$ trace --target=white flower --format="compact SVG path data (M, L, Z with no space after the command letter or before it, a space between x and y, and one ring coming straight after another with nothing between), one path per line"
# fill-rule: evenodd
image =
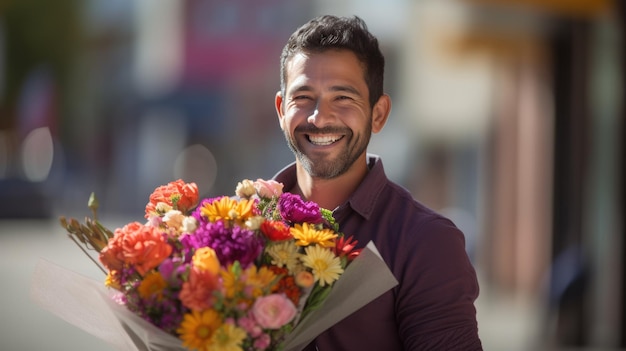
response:
M182 232L187 233L193 233L197 228L198 224L197 220L193 217L189 216L184 218L182 224Z
M256 194L256 190L254 186L254 182L248 179L245 179L237 184L236 190L235 192L238 197L245 198L247 199L251 197Z
M186 217L180 211L176 210L169 210L162 218L163 221L168 227L172 228L177 229L177 230L182 227L183 221Z
M155 211L159 214L164 214L172 210L173 209L172 206L171 206L164 202L158 202L155 207Z
M248 219L245 223L246 227L250 229L251 230L258 230L261 226L261 225L265 220L266 219L262 216L253 216Z

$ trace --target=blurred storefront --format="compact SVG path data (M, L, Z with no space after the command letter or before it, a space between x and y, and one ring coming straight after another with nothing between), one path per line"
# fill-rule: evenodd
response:
M501 294L537 309L535 328L528 334L536 339L533 347L597 347L610 349L624 347L624 228L624 78L624 6L610 1L477 1L418 2L412 7L415 18L410 37L404 44L410 48L402 73L410 77L403 84L403 96L413 117L422 160L414 183L416 196L439 208L462 208L476 220L474 258L484 280L486 299Z

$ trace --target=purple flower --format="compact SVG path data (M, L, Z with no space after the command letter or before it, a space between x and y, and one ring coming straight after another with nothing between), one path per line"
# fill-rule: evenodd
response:
M170 278L174 269L174 263L172 258L167 258L159 265L158 270L159 272L166 280Z
M180 303L175 294L171 296L166 296L162 299L154 297L139 300L136 306L135 311L140 317L161 329L169 333L173 334L181 322L185 313L184 308Z
M284 220L291 223L321 223L323 220L319 206L319 205L311 201L305 202L297 195L289 193L283 193L280 197L278 206L280 213Z
M177 257L169 258L165 260L159 265L158 270L161 275L167 281L170 286L175 287L180 287L183 282L180 277L185 271L185 267L183 263L181 258Z
M196 234L183 233L179 238L180 243L182 244L182 248L181 252L182 256L184 259L183 263L190 263L191 261L192 256L195 249L196 248L194 239L195 235Z
M222 221L204 223L198 227L194 234L189 236L188 244L194 248L209 247L215 250L221 264L225 266L238 260L244 269L252 263L259 256L263 249L263 242L261 238L257 236L255 232L238 226L227 227Z

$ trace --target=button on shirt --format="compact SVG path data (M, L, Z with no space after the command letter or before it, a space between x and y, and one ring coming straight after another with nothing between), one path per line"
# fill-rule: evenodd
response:
M334 351L347 350L363 351L368 350L461 350L465 351L482 350L478 332L474 302L478 296L479 289L475 272L465 250L465 239L463 234L451 221L416 201L408 191L386 178L381 158L368 154L369 172L347 202L332 211L345 236L354 236L361 248L372 241L398 281L398 285L321 334L306 350ZM293 190L297 182L295 164L291 164L277 174L274 179L284 184L285 191Z

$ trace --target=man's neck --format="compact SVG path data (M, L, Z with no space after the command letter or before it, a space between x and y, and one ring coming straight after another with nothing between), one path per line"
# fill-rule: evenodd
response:
M315 202L321 207L326 209L333 210L348 200L348 199L357 188L368 172L367 159L364 157L357 160L347 172L335 178L330 179L326 179L311 177L298 161L296 164L297 178L297 183L295 187L291 192L299 194L306 200Z

